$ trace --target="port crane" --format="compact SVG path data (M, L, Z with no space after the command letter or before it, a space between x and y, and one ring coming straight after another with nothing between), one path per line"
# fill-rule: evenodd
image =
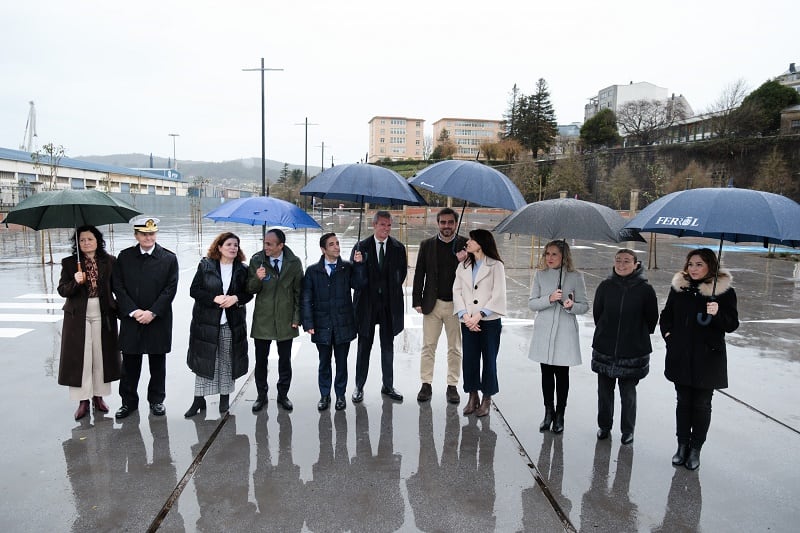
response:
M34 140L37 136L36 127L36 113L34 103L33 101L29 101L30 107L23 140L22 144L20 145L20 149L28 152L32 152L34 148Z

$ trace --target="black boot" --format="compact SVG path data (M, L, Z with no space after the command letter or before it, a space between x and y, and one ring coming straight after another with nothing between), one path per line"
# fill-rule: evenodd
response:
M679 466L685 463L689 448L688 444L679 443L676 453L672 456L672 464L675 466Z
M542 421L539 426L539 431L546 431L550 429L552 424L555 411L552 406L546 406L545 411L545 415Z
M220 413L224 413L228 412L229 408L229 395L227 394L221 394L220 396L219 407L219 411Z
M685 467L690 470L696 470L700 465L700 448L693 446L690 448L684 464Z
M193 402L191 406L184 415L187 418L193 417L200 411L205 411L206 407L206 402L204 396L195 396Z
M565 408L557 408L554 419L552 428L552 432L558 434L562 433L564 429L564 416Z

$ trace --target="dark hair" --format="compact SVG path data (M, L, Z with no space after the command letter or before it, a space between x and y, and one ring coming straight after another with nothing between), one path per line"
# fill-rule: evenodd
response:
M265 233L270 233L274 234L277 238L280 244L285 244L286 236L285 238L285 233L281 230L277 228L272 228L274 229L270 229Z
M72 237L71 244L72 253L77 254L79 249L79 245L78 243L81 233L86 232L91 232L97 241L97 249L95 253L98 257L104 257L108 254L105 249L106 244L102 234L95 226L89 225L83 225L85 226L78 227Z
M687 254L685 264L684 262L683 271L684 275L688 276L688 265L691 257L698 256L708 265L708 274L706 279L712 278L717 275L719 268L719 264L715 252L708 248L699 248L691 251Z
M376 224L379 218L388 218L390 222L392 221L392 217L390 212L385 210L380 210L376 211L373 217L372 224Z
M615 257L618 255L622 254L626 254L632 256L634 264L638 263L638 259L636 254L633 250L625 248L621 249L620 249L615 253Z
M319 242L322 249L326 248L327 242L328 239L337 235L333 232L329 232L322 235Z
M488 230L482 229L475 229L469 232L469 237L479 245L484 255L498 261L503 262L499 254L493 235ZM465 266L475 265L475 259L474 254L468 252L468 256L465 262Z
M219 249L228 239L236 239L238 245L240 245L240 240L238 236L231 232L223 232L217 236L211 244L208 250L207 255L208 258L219 261L222 258ZM236 261L244 262L246 257L240 246L237 252Z
M438 212L436 216L437 224L442 216L451 215L454 217L456 223L457 223L459 218L457 213L456 212L456 211L451 208L447 207L445 207Z
M559 239L548 242L544 247L537 266L538 270L547 270L546 257L547 249L553 247L558 248L562 255L562 267L566 268L566 272L574 272L575 270L569 245L564 239Z

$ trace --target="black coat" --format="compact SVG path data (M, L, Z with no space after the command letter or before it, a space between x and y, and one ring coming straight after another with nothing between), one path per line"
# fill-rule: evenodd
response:
M458 236L448 244L452 257L448 257L452 263L452 271L440 273L438 267L437 251L439 238L438 234L421 242L418 253L413 282L412 297L412 307L421 307L423 314L431 314L438 298L439 277L443 278L443 283L448 283L452 287L455 277L456 268L459 263L455 252L464 248L467 239L462 236Z
M593 315L596 328L593 336L592 370L612 378L627 378L642 379L648 374L651 349L650 334L654 332L658 321L658 301L654 290L645 277L643 268L639 265L635 271L628 276L622 277L612 270L611 276L600 283L596 290L593 302Z
M718 312L707 326L699 324L697 318L698 313L704 313L712 292L712 280L702 283L694 289L681 271L674 276L666 304L660 316L660 327L666 343L665 377L676 384L706 389L720 389L728 386L725 334L735 331L739 326L736 295L732 285L732 277L728 271L720 268L715 298L719 306Z
M214 377L221 316L223 310L213 301L215 297L224 293L219 260L202 258L190 287L190 296L195 300L193 308L187 357L187 365L195 374L210 379ZM226 295L234 295L238 297L238 304L225 309L228 324L231 330L232 340L231 352L232 374L233 380L247 373L249 365L248 354L248 342L246 324L246 304L254 297L246 291L246 285L248 272L245 264L234 260L231 281Z
M165 354L171 351L173 317L172 310L172 303L176 295L178 283L178 263L175 254L157 244L151 254L142 254L138 245L126 249L121 252L114 264L112 280L113 291L117 299L120 322L119 345L123 354ZM137 309L148 310L156 314L156 318L148 324L142 325L129 315Z
M308 267L303 280L301 302L301 322L305 330L314 329L311 339L314 344L331 345L333 340L337 344L346 343L355 339L357 333L355 312L350 289L363 289L367 282L365 266L361 263L350 263L339 258L333 273L328 275L324 255L319 262Z
M392 236L388 237L385 249L385 264L383 270L379 270L375 237L371 236L357 243L357 249L361 251L366 262L368 283L366 288L354 290L354 303L358 322L359 334L366 335L372 323L373 310L376 306L383 305L388 306L392 321L392 334L396 337L404 328L404 299L403 286L407 273L407 259L405 246ZM386 289L381 293L377 292L379 287Z

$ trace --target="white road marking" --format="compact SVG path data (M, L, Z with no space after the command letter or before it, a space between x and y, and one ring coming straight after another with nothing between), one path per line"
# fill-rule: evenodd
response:
M47 303L39 303L35 302L23 303L8 303L0 302L0 309L29 309L33 310L60 309L64 306L63 302Z
M29 293L21 295L14 297L17 299L53 299L61 300L65 299L56 293Z
M0 322L47 322L51 323L60 321L64 317L60 314L56 315L38 314L0 314Z
M785 324L800 324L800 319L766 319L762 320L743 320L739 323L762 323Z
M15 338L30 332L34 329L16 328L0 328L0 338Z

